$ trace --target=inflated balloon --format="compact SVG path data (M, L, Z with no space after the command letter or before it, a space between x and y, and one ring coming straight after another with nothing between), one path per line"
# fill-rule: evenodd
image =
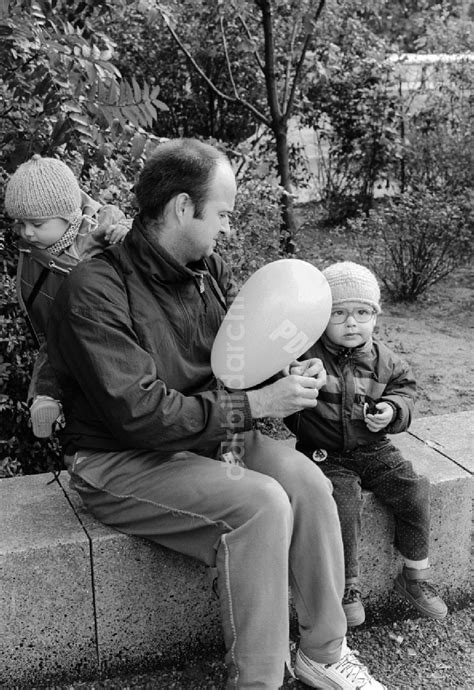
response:
M226 315L216 336L211 353L211 365L215 376L223 381L228 388L243 389L252 387L264 381L281 370L304 353L323 333L329 320L332 304L330 288L323 274L310 263L296 259L281 259L268 264L258 270L245 282Z

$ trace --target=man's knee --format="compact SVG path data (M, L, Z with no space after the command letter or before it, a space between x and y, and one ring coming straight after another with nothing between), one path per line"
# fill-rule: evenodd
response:
M251 512L271 520L279 522L286 522L291 519L292 511L290 500L288 495L285 490L278 481L270 477L265 477L264 482L259 478L252 488L247 497L249 508Z
M262 504L267 506L271 510L275 510L287 512L291 509L290 501L287 493L281 484L275 479L271 477L267 477L267 481L259 485L259 490Z

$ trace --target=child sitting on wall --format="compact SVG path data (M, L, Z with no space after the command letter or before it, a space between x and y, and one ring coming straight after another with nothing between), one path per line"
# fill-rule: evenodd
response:
M339 262L323 270L332 292L332 310L328 325L322 337L303 358L320 358L327 372L327 383L320 389L317 407L304 410L286 419L286 423L297 439L296 448L314 461L331 481L340 519L344 548L346 582L343 605L349 627L360 625L365 619L359 582L359 546L361 523L362 489L369 489L392 510L395 520L395 544L404 558L404 568L395 580L395 589L423 615L441 620L447 615L447 607L429 582L428 546L430 526L429 479L416 475L410 462L405 459L386 435L405 431L410 423L415 401L416 384L409 365L383 344L372 338L380 308L380 290L375 276L366 267L350 262ZM296 363L289 373L298 373Z

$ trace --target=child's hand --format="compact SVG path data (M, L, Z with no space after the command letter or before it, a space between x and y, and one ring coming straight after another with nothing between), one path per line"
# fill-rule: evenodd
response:
M105 231L105 238L110 244L114 244L121 243L126 235L130 229L132 221L129 219L123 218L115 224L109 226Z
M311 359L300 361L294 360L296 361L291 362L288 368L288 375L297 375L309 377L318 377L324 369L323 365L321 360L317 358L311 358Z
M385 402L379 402L375 404L378 411L376 414L365 414L365 423L370 432L377 432L389 425L393 418L395 412L392 406Z
M300 361L295 360L286 368L285 375L296 376L300 376L306 378L313 378L318 382L319 388L326 384L327 374L323 364L321 360L317 358L311 358L311 359Z

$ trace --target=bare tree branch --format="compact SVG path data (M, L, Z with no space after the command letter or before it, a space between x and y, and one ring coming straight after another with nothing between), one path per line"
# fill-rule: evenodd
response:
M239 100L241 100L233 77L233 73L231 64L228 53L227 42L224 25L223 14L219 12L219 24L221 32L224 51L226 62L230 80L235 96Z
M290 79L290 75L292 63L294 46L295 41L297 33L298 20L294 20L292 33L290 41L290 48L288 52L287 59L284 85L282 98L281 103L282 109L285 109L285 104L287 100Z
M230 96L222 92L208 77L178 36L167 17L161 9L159 11L166 25L174 40L190 62L196 71L206 83L213 92L218 96L229 103L240 104L254 115L257 120L268 127L271 127L271 123L268 118L250 103L241 97Z
M298 84L303 66L305 57L309 46L310 41L313 35L313 31L308 31L306 34L303 46L295 72L292 86L285 111L285 119L290 116L294 103L296 92L296 88ZM317 23L325 4L325 0L320 0L317 10L312 21L313 26Z
M232 2L232 6L237 15L238 18L251 44L255 46L252 35L248 26L241 14L236 6L235 2ZM259 67L264 75L265 70L264 69L264 65L261 59L256 47L252 50L256 60Z

